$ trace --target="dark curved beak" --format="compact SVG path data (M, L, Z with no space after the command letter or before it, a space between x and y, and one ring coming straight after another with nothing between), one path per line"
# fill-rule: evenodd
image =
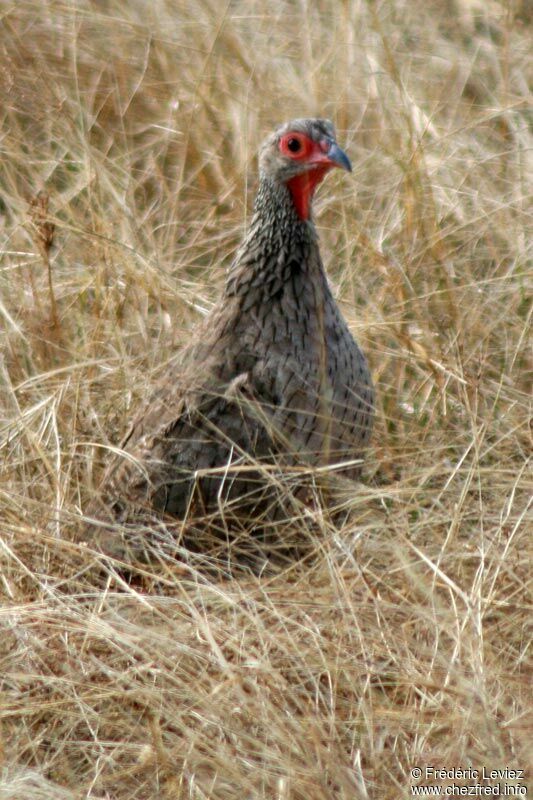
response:
M340 148L336 142L332 141L330 146L326 154L330 162L339 167L351 173L352 169L351 163L345 152Z

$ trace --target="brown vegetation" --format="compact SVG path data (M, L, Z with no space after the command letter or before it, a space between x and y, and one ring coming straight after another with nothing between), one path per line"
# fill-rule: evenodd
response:
M411 767L527 767L531 688L529 647L531 534L527 529L530 365L531 134L527 126L532 31L529 2L339 0L217 3L213 0L71 2L1 3L0 71L1 355L0 590L1 594L0 799L163 798L314 800L410 797ZM276 123L295 116L331 116L354 165L353 177L330 177L316 208L324 258L347 320L369 358L378 392L378 422L363 485L346 494L343 524L317 509L292 522L309 541L311 556L261 575L214 576L163 557L138 569L128 583L114 562L75 542L71 533L97 483L103 453L117 444L135 407L215 299L250 209L258 143Z

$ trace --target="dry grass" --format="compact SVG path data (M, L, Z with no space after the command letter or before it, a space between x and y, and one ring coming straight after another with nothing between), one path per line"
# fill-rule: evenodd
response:
M528 382L532 158L527 121L532 19L528 0L428 0L280 2L195 0L23 2L0 4L1 228L0 315L2 319L0 530L1 606L0 799L179 798L309 800L410 797L410 767L527 767L531 679L529 648L531 532L527 530ZM315 557L268 575L216 579L168 561L154 562L127 584L111 563L72 541L69 531L92 491L104 449L118 441L132 410L217 295L250 207L255 178L254 154L263 135L286 117L315 114L332 116L354 163L354 176L332 176L321 189L318 218L325 258L349 323L369 356L379 394L379 417L364 485L347 498L352 510L342 527L323 516L309 533Z

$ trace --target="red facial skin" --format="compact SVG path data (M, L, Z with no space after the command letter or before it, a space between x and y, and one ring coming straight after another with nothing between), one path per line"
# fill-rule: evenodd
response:
M309 219L311 202L315 189L330 169L338 165L327 156L328 142L316 142L300 132L291 132L282 137L279 144L280 153L296 161L300 161L310 165L310 169L290 179L286 184L291 192L296 210L300 219L305 220ZM296 152L292 152L287 145L292 139L299 142L301 148Z

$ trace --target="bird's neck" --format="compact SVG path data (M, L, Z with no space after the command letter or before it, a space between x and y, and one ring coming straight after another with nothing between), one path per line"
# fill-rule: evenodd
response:
M313 272L323 273L318 247L317 235L312 219L302 219L295 205L292 193L286 185L275 183L262 175L257 195L250 228L229 272L226 288L226 296L249 296L249 302L266 302L275 298L285 284L289 282L294 269L309 271L311 277Z

